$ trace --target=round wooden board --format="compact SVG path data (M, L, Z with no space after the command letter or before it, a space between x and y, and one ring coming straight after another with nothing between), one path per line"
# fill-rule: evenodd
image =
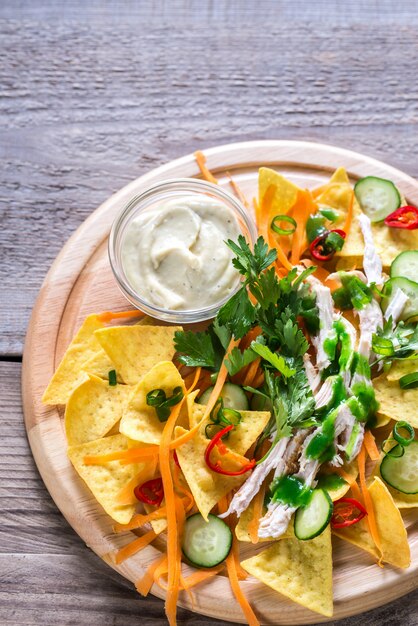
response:
M138 579L159 552L157 547L150 546L121 565L115 566L109 555L131 538L129 534L115 536L112 532L112 523L73 469L67 457L61 409L42 406L40 399L45 388L71 339L87 314L108 310L122 310L126 308L126 301L115 284L107 259L107 238L114 218L131 197L157 181L178 177L200 177L193 154L161 167L129 184L101 205L81 226L63 248L47 275L34 308L26 340L23 367L23 403L27 433L36 463L48 490L65 517L86 544L111 566L132 582ZM375 175L391 179L397 184L410 203L418 206L418 183L404 173L373 159L335 147L304 142L280 141L259 141L215 147L206 151L208 166L224 187L229 187L228 171L232 174L249 199L256 194L258 166L263 165L274 167L301 186L314 187L327 181L335 168L344 166L353 180L366 175ZM367 554L347 543L334 539L334 619L354 615L396 599L415 588L418 572L418 530L414 513L410 511L405 517L411 546L412 564L408 570L397 570L389 566L381 570ZM241 585L263 624L312 624L327 620L319 615L291 602L250 577ZM194 607L186 594L181 594L179 603L183 606L209 616L241 623L245 621L225 578L219 575L196 590ZM254 547L243 546L243 554L253 553ZM154 586L153 593L163 598L162 591Z

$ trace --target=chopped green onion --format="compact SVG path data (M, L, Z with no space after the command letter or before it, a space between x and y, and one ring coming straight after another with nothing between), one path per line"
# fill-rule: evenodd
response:
M222 430L225 428L223 425L216 423L210 422L212 423L207 424L205 428L205 434L208 439L211 439ZM226 439L229 437L230 431L224 435L223 434L222 439Z
M117 377L116 370L112 369L114 370L110 370L108 373L109 386L116 386L117 384Z
M395 458L399 458L403 456L405 452L403 445L399 444L396 445L386 450L387 444L397 443L396 442L396 440L392 438L388 438L382 442L381 448L385 455Z
M222 411L224 420L222 421L226 420L231 424L232 424L236 425L240 423L241 419L241 413L238 411L233 409L227 408L223 408Z
M170 408L180 402L184 396L182 387L178 386L173 389L173 395L167 399L164 389L155 389L149 392L146 397L146 402L148 406L154 407L158 418L161 422L166 422L171 412Z
M271 223L271 229L276 233L280 235L290 235L294 233L297 227L297 223L293 217L283 214L279 214L274 217ZM285 222L289 223L293 226L289 229L281 228L276 225L276 222Z
M340 234L335 231L331 231L328 235L326 239L326 245L331 247L334 251L338 251L341 250L344 244L344 238Z
M373 333L372 340L372 351L376 354L387 356L392 356L394 353L394 349L393 344L391 340L380 336Z
M322 214L325 218L331 222L336 222L339 217L339 213L330 208L323 207L325 208L319 208L319 213Z
M415 373L411 373L404 376L399 379L399 384L402 389L410 389L418 387L418 372L413 372Z
M211 424L208 424L205 430L206 435L209 439L213 437L208 437L208 431L212 432L215 429L208 429L208 426L215 426L226 425L238 425L240 422L242 417L240 412L234 409L224 407L224 403L222 398L219 398L211 412L210 418L211 420ZM216 434L216 431L213 432Z
M408 422L404 421L400 421L395 424L393 431L393 437L397 442L403 446L407 446L414 440L415 436L415 431L413 427ZM405 437L400 434L399 430L407 431L409 437Z

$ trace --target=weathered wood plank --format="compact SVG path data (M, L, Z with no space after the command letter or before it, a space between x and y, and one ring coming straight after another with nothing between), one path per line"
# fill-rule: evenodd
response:
M15 15L21 19L27 9L34 20L1 20L0 29L2 51L0 105L0 217L1 285L0 318L5 322L0 341L0 354L19 355L30 310L47 268L72 232L99 203L128 181L162 163L193 150L226 142L260 138L294 138L333 143L379 157L418 177L415 140L417 128L418 95L415 78L418 43L408 2L391 12L403 23L397 28L365 20L359 26L360 4L356 4L344 24L335 28L336 11L316 29L277 10L278 20L265 20L260 38L260 22L248 20L244 10L232 24L224 23L225 12L218 7L219 18L209 29L203 15L194 28L175 29L162 23L146 27L133 20L116 33L108 13L103 12L99 29L93 19L84 21L82 3L65 3L64 11L72 11L73 22L44 21L41 31L30 2L23 2ZM54 3L34 3L46 11L53 11ZM196 3L189 10L197 21ZM120 4L124 12L135 3ZM168 5L163 6L163 15L170 16ZM117 3L106 3L110 13L115 7ZM386 1L382 15L389 15ZM271 12L275 3L265 3ZM323 14L326 3L319 3Z
M0 623L16 626L33 624L45 626L53 625L102 626L113 625L128 626L137 624L139 618L146 625L165 623L162 601L151 596L146 599L140 598L118 574L109 568L84 545L55 507L38 474L30 453L23 425L20 396L20 364L0 362L1 387L0 392L1 419L0 424L0 505L2 513L0 521ZM362 615L361 622L363 626L415 626L418 609L418 591L389 605ZM179 622L197 626L216 622L210 619L179 610ZM339 626L356 626L359 618L355 617L333 623Z

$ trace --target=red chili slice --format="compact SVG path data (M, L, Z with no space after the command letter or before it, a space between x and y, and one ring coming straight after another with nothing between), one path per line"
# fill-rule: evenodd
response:
M410 230L414 230L418 228L418 208L411 206L404 206L399 208L385 218L384 222L388 227L393 228L397 228Z
M153 506L160 506L162 501L164 497L164 492L162 478L160 477L158 478L152 479L142 484L135 487L134 492L135 497L140 501Z
M247 464L243 465L241 469L236 471L231 471L224 469L218 460L214 465L211 459L211 454L215 446L217 446L222 454L226 454L228 451L225 445L221 440L224 435L235 427L232 423L214 435L207 447L205 453L205 461L209 468L216 473L228 476L238 476L243 474L254 468L256 463L255 459L251 460Z
M337 501L334 504L333 514L331 520L331 526L336 529L350 526L358 522L366 516L367 512L363 505L358 500L351 498L342 498Z
M337 249L332 246L327 242L328 238L331 233L336 233L345 240L346 235L345 231L339 229L335 229L330 231L323 233L314 239L310 245L310 251L313 258L320 261L328 261L332 259Z

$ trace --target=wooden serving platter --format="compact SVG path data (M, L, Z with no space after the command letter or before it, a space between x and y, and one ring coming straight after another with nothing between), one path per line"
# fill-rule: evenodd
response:
M107 239L113 220L131 197L158 181L178 177L200 177L193 154L159 168L129 184L96 209L64 246L47 275L34 308L28 331L24 353L22 389L26 428L34 457L45 484L55 502L70 524L88 546L106 562L130 581L135 582L158 555L161 545L148 547L118 567L112 562L111 554L131 539L129 534L115 536L112 532L112 523L73 469L67 457L62 409L42 406L40 398L65 350L85 316L93 312L126 309L127 303L113 279L107 256ZM325 183L337 167L344 166L353 181L368 174L392 179L411 204L418 205L418 183L402 172L380 162L356 153L329 146L305 142L279 141L258 141L216 147L205 151L208 166L223 186L231 189L227 172L231 173L249 199L256 195L258 167L262 165L274 167L301 186L312 187ZM345 542L334 538L334 619L354 615L396 599L416 587L418 578L418 535L417 514L410 510L405 516L412 553L412 566L405 571L390 567L379 568L367 554ZM326 619L284 598L250 577L241 584L261 621L266 624L315 624ZM244 622L240 609L233 596L226 578L220 575L195 590L193 608L187 594L181 593L179 604L202 614L239 623ZM253 554L257 547L243 545L242 556ZM154 586L152 592L163 598L163 592Z

